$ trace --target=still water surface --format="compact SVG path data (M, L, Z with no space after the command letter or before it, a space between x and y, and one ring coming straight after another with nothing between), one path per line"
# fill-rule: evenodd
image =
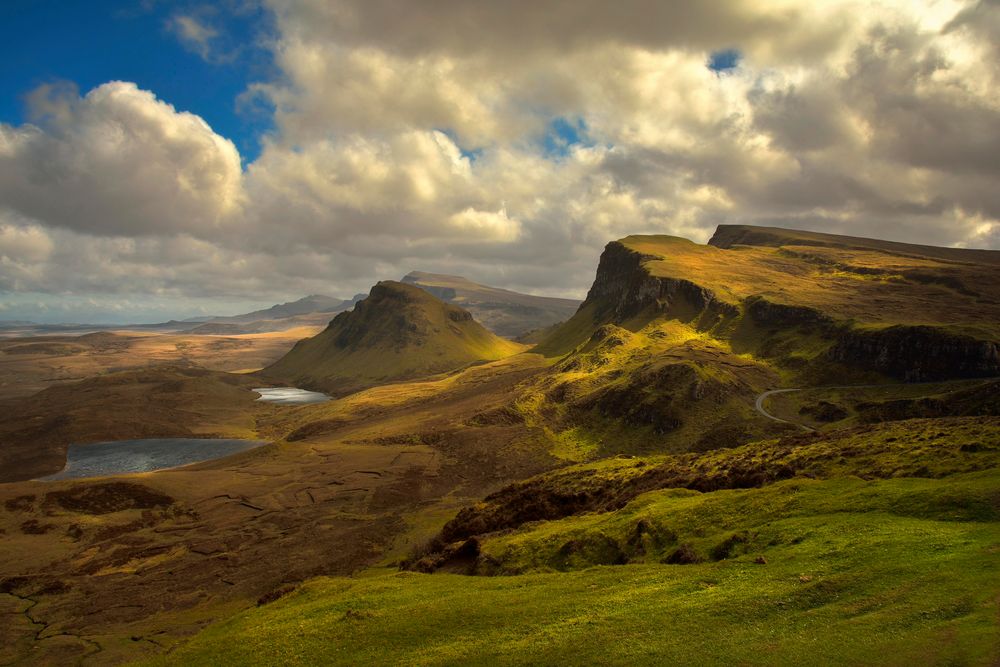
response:
M67 464L61 472L40 479L53 480L109 475L123 473L145 472L195 463L219 458L267 444L267 441L234 439L158 438L101 442L83 445L70 444L67 454Z
M325 394L305 390L296 388L280 387L281 388L254 388L253 391L261 394L260 401L290 405L322 403L332 399Z

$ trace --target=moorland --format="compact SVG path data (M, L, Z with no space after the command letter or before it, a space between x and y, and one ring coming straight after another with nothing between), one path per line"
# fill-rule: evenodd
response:
M770 228L722 225L707 245L666 236L631 236L607 244L586 299L562 324L550 319L568 304L555 301L512 324L525 299L472 288L455 277L418 273L374 286L370 294L313 330L204 336L182 349L172 333L4 339L0 361L10 385L0 407L0 600L4 613L0 658L4 663L297 664L997 664L1000 645L1000 252L942 248ZM141 437L219 437L267 440L267 446L181 468L82 480L36 481L63 468L68 445ZM263 403L252 388L285 385L330 392L334 400L300 407Z

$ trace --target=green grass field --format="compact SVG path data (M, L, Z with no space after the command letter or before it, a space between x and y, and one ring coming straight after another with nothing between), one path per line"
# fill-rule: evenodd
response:
M286 597L209 628L189 644L152 664L385 664L408 665L511 664L670 664L993 665L1000 656L1000 577L1000 472L996 469L935 479L902 478L870 481L847 477L821 481L797 478L758 489L705 493L669 489L643 495L618 512L586 515L532 525L485 541L482 551L506 569L526 574L490 577L370 571L356 578L321 578L310 581ZM658 563L681 543L704 559L694 564ZM620 565L594 565L612 543L633 562ZM632 539L640 522L646 527L643 540Z

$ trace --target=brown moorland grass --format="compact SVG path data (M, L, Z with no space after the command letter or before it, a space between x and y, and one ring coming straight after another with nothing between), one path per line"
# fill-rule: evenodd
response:
M68 421L63 442L79 439L82 428L100 440L132 435L128 420L167 428L172 420L194 432L216 432L271 440L273 444L226 458L167 471L82 480L0 483L0 608L12 613L0 633L2 661L73 662L88 654L106 665L165 649L212 621L252 606L275 589L321 574L348 574L401 549L394 542L412 531L424 537L435 531L457 508L507 484L559 465L543 430L520 423L489 423L476 418L510 404L519 384L547 367L538 355L521 355L432 379L376 388L324 404L293 407L255 403L249 378L188 369L153 369L99 377L81 385L52 388L51 400L35 403L43 420L67 411L87 418ZM154 420L153 405L171 398L164 385L181 389L172 396L179 401ZM317 422L320 426L297 441L286 436ZM59 407L54 396L76 403ZM65 498L88 498L82 506Z
M297 327L286 331L226 336L215 336L175 333L164 334L121 330L82 335L36 336L9 338L0 338L0 400L31 395L50 386L74 382L100 374L165 364L196 366L218 371L241 372L259 369L271 363L289 350L297 341L319 332L320 327Z

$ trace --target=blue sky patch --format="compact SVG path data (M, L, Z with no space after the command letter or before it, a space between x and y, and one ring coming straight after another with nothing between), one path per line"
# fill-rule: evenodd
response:
M714 52L710 55L708 63L708 68L716 72L722 72L736 68L741 60L741 53L736 49L727 49Z
M179 110L197 114L206 120L215 132L234 141L246 165L260 153L259 136L271 128L271 114L238 110L236 99L251 82L273 78L274 68L269 52L261 46L261 30L269 30L270 19L260 7L230 11L223 10L227 3L206 6L185 2L159 2L94 0L87 2L56 0L1 0L0 5L0 41L4 46L0 66L0 122L18 125L27 120L23 97L41 84L65 81L75 83L82 95L111 80L131 81ZM208 43L210 48L207 59L182 41L170 23L179 16L193 16L215 33Z
M581 118L570 119L563 117L557 117L550 121L542 141L545 155L551 157L566 157L574 145L592 146L593 142L589 139L587 123Z
M445 135L458 147L460 154L471 162L475 162L483 153L483 147L471 148L463 146L456 132L448 128L438 127L433 129Z

